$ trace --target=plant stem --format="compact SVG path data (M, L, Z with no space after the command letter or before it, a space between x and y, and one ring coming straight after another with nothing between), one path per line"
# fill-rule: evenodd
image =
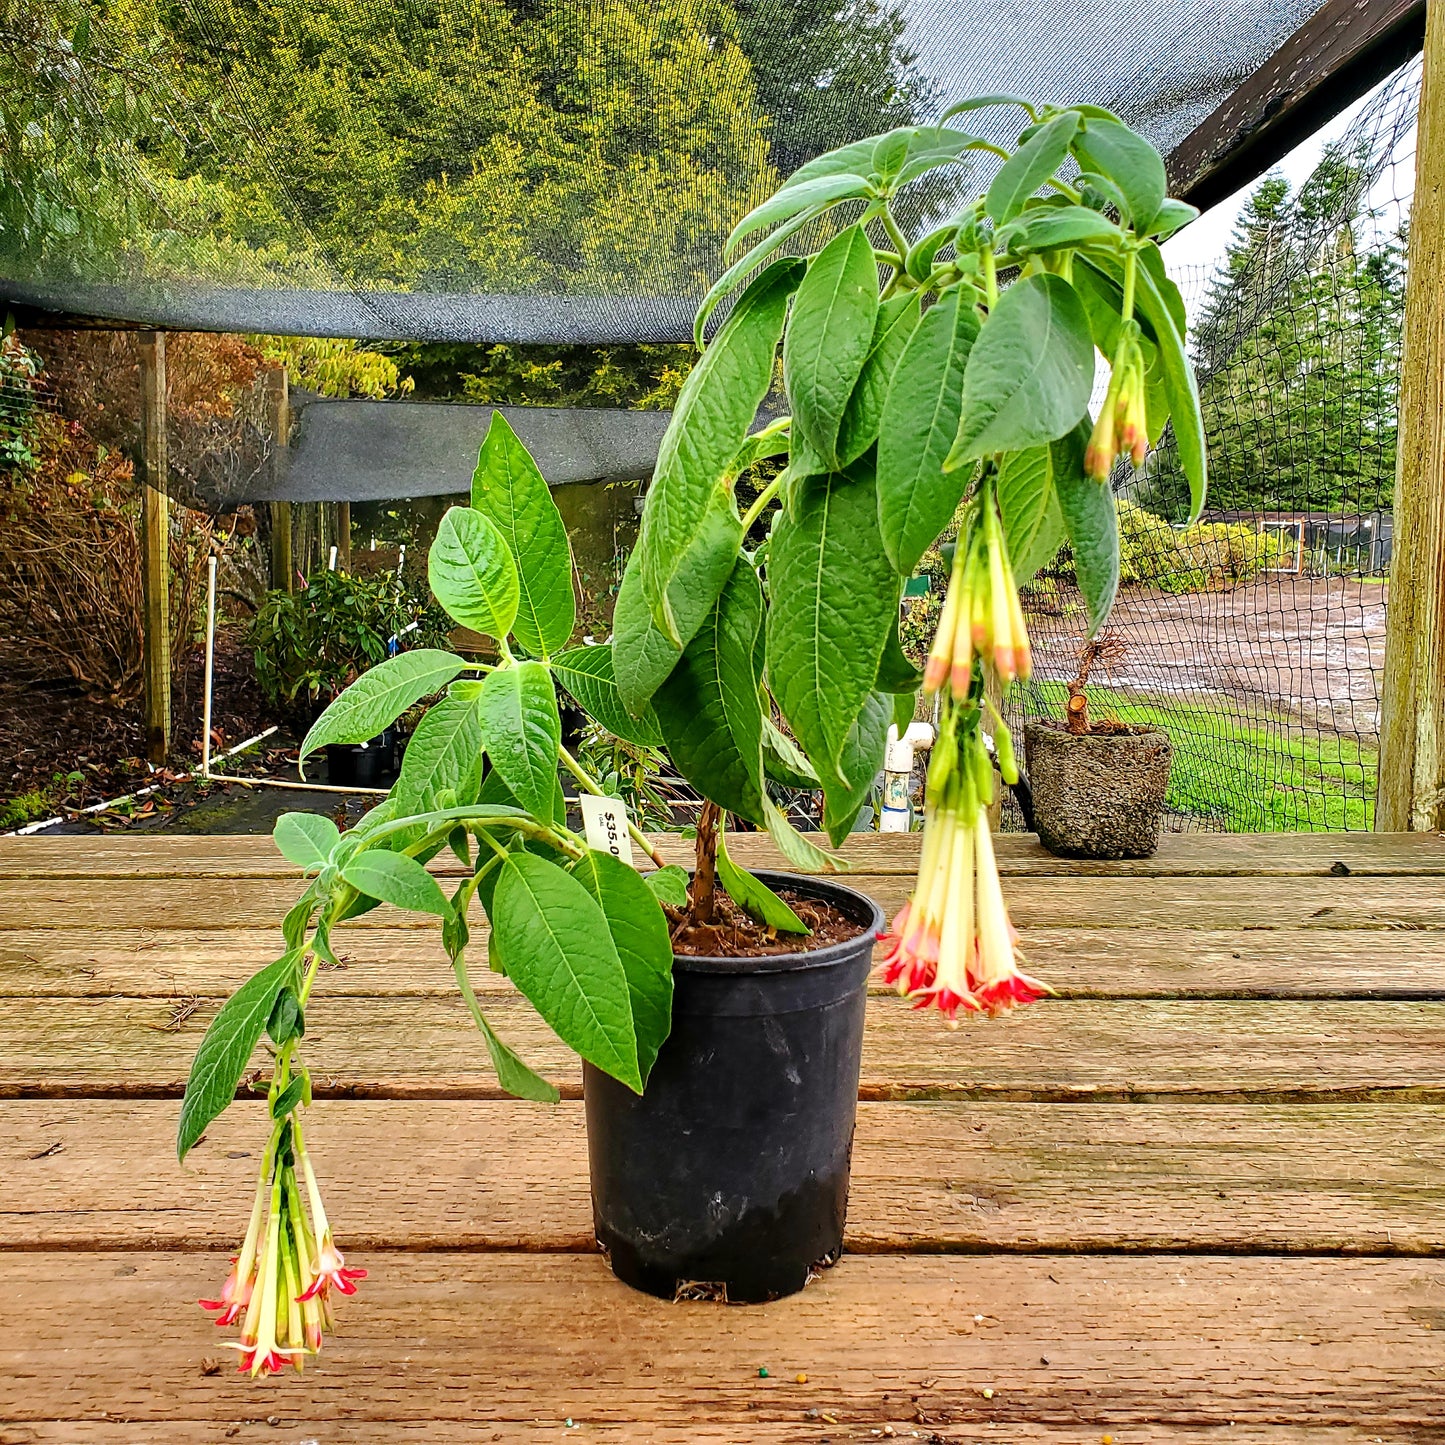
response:
M909 249L909 241L892 215L891 210L885 205L880 213L880 218L887 234L898 254L897 267L901 270L903 266L903 260ZM892 256L884 256L890 264L894 264Z
M696 838L695 867L691 898L691 918L697 923L708 924L713 921L715 910L716 882L716 862L719 828L725 823L725 815L716 803L705 799L699 815Z
M785 479L789 475L786 467L759 494L743 517L742 522L744 537L766 507L778 494Z
M980 254L985 283L985 297L988 310L992 312L997 306L999 297L996 272L996 261L991 244L985 246Z
M564 748L559 748L559 756L564 765L571 773L581 787L593 796L605 796L602 789L591 777L576 759ZM658 868L665 866L664 860L647 838L629 818L627 826L631 837Z
M1123 295L1121 309L1122 318L1126 321L1131 319L1133 313L1136 287L1137 253L1131 248L1126 253L1124 267Z

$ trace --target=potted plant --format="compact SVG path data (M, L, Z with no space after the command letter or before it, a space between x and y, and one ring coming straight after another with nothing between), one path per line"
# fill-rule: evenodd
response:
M1103 109L1043 107L991 97L957 106L939 126L903 128L811 160L735 229L729 251L749 243L703 301L696 329L755 271L687 378L665 437L607 647L566 650L574 609L566 536L540 476L500 416L494 418L467 506L445 515L428 559L431 588L453 619L497 640L495 664L419 649L365 672L314 725L302 748L370 736L421 696L448 689L417 730L392 795L343 836L324 818L293 813L277 822L276 843L309 877L282 929L286 950L227 1001L200 1046L180 1115L181 1156L231 1098L263 1032L273 1047L269 1128L249 1230L215 1309L242 1328L242 1368L267 1373L318 1349L331 1295L355 1287L332 1237L302 1132L312 1085L300 1052L317 971L345 920L382 903L431 914L504 1088L531 1099L557 1096L494 1032L469 981L469 904L479 902L491 924L489 956L583 1060L597 1231L619 1274L648 1289L751 1300L797 1288L840 1247L870 948L881 934L884 978L945 1019L1000 1012L1045 990L1019 969L986 821L995 783L984 731L991 723L1002 772L1013 775L1012 748L987 695L1031 670L1017 585L1068 536L1094 626L1103 621L1118 581L1118 537L1108 475L1121 451L1138 461L1171 415L1197 509L1204 487L1202 434L1179 302L1155 243L1194 214L1168 199L1155 150ZM840 860L789 826L769 795L768 780L818 786L830 842L841 843L877 771L890 721L911 713L918 677L898 647L898 602L906 578L967 495L963 526L924 685L941 695L918 884L886 934L876 905L830 878L745 872L727 853L727 816L768 831L794 868L836 873ZM612 732L666 750L703 798L692 878L674 865L641 875L619 858L623 821L603 808L588 839L567 827L557 765L587 794L597 785L559 744L558 682ZM900 193L929 173L992 155L1002 161L987 191L947 222L909 239L895 214ZM1010 148L947 123L987 104L1022 107L1024 125ZM787 464L740 516L733 485L754 462L777 455ZM791 414L753 430L780 345ZM423 864L447 847L465 872L449 897ZM1099 419L1088 415L1097 347L1114 369ZM814 255L773 259L810 222L828 239ZM766 543L744 550L752 524L766 523Z
M1127 644L1113 629L1082 639L1075 678L1068 683L1064 719L1033 719L1025 725L1025 750L1035 826L1043 845L1058 856L1097 859L1143 858L1156 852L1172 759L1172 746L1166 731L1153 725L1132 725L1110 718L1090 720L1087 688L1091 672L1100 666L1107 672L1127 656Z

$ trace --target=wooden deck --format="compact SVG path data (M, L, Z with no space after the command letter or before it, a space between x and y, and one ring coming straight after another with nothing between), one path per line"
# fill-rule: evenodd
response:
M616 1284L592 1248L578 1068L495 976L480 971L507 1037L565 1087L553 1109L500 1097L431 929L385 907L359 921L311 1009L306 1054L322 1087L310 1134L343 1246L372 1271L318 1365L303 1378L248 1384L194 1300L218 1286L247 1211L263 1106L242 1104L212 1128L183 1170L173 1156L176 1103L195 1044L225 991L277 950L277 923L297 884L265 838L58 838L0 844L0 1445L390 1444L565 1440L693 1445L901 1440L1020 1445L1353 1445L1445 1439L1445 839L1404 836L1171 838L1155 860L1117 866L1060 864L1027 840L1004 840L1005 888L1032 964L1061 995L1000 1022L950 1033L885 996L870 1004L847 1256L801 1296L761 1308L659 1303ZM857 883L891 909L908 891L916 840L860 836L852 844ZM745 839L740 861L773 862L764 840Z

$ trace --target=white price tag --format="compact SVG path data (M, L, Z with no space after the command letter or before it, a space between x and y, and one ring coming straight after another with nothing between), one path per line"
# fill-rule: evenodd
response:
M632 843L629 835L625 805L621 800L581 793L579 799L588 846L602 852L608 852L630 866L634 866Z

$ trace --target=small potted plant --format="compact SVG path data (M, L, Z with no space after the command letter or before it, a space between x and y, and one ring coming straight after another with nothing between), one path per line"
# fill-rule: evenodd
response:
M841 1248L867 980L875 934L883 943L882 977L951 1024L1037 998L1045 989L1021 971L994 861L986 813L996 785L985 729L1009 778L1013 751L988 694L1030 674L1030 650L1016 587L1068 537L1094 626L1103 622L1118 580L1118 537L1109 474L1121 452L1139 459L1171 415L1197 509L1204 489L1202 432L1178 299L1155 243L1194 214L1168 198L1158 153L1106 110L987 99L961 104L938 126L902 128L811 160L737 226L728 250L749 243L701 304L696 331L751 276L684 384L663 443L607 646L567 649L575 612L566 535L540 474L499 416L481 452L471 502L444 517L428 560L432 591L454 620L497 641L495 663L420 648L369 670L328 707L302 748L372 736L418 698L447 689L416 730L393 794L344 835L316 815L283 816L275 841L309 878L283 925L284 951L226 1002L199 1048L181 1111L181 1156L231 1098L263 1034L270 1037L269 1122L249 1231L214 1309L241 1329L242 1369L269 1373L318 1350L333 1295L356 1287L330 1232L305 1136L312 1085L301 1052L318 972L345 921L382 903L431 915L504 1089L536 1100L558 1097L495 1033L469 980L471 905L490 920L489 957L583 1061L596 1230L619 1276L654 1292L754 1301L796 1290ZM918 682L939 695L940 729L929 763L921 868L910 900L886 930L876 904L833 879L842 862L785 821L768 784L819 788L828 842L840 845L872 785L890 723L911 716ZM569 828L558 765L585 795L598 785L560 743L558 684L614 734L665 750L703 799L693 867L630 868L623 837L659 864L645 838L604 803L593 807L586 837ZM898 645L899 602L906 578L967 498L948 591L922 680ZM987 155L1002 161L986 193L919 237L906 236L895 212L900 192L930 173ZM728 817L767 831L798 874L748 874L727 852ZM1003 148L948 121L1000 103L1023 110L1018 143ZM791 413L754 431L780 347ZM741 515L733 487L757 460L787 460ZM815 221L827 242L810 256L777 258L784 243ZM1097 348L1114 368L1103 412L1089 416ZM464 873L449 896L425 863L448 848ZM755 523L767 541L744 548Z
M1034 719L1025 724L1025 752L1035 826L1043 845L1057 856L1094 859L1144 858L1156 852L1172 760L1172 745L1166 732L1157 726L1131 725L1112 718L1090 719L1087 686L1095 668L1110 670L1127 656L1127 644L1114 630L1108 629L1082 641L1077 653L1077 674L1068 684L1064 719Z

